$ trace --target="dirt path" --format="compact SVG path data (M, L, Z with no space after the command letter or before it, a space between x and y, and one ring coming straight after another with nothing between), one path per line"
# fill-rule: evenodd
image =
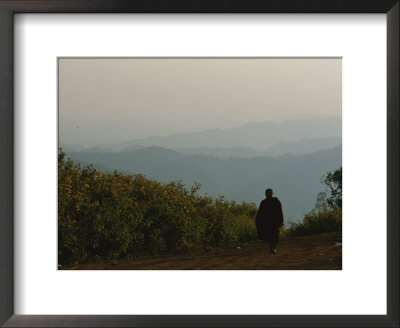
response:
M109 263L105 262L90 264L84 264L62 269L83 270L342 270L342 258L341 233L328 233L316 235L286 238L281 240L277 248L278 255L268 254L268 248L266 243L261 241L246 243L241 245L237 248L228 250L216 250L203 253L139 259L135 260L122 260L117 263Z

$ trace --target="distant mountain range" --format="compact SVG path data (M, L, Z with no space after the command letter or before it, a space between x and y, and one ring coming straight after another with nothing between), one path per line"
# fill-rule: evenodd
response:
M60 146L68 151L112 152L119 151L129 151L152 146L157 146L176 150L183 153L211 155L219 157L244 157L267 156L278 156L284 154L304 154L341 145L341 119L336 117L329 118L313 118L290 120L279 122L255 122L229 129L210 129L194 133L186 133L157 137L129 140L117 143L86 148L81 145L68 145L61 142Z
M151 146L157 146L169 148L195 148L200 147L231 148L242 147L260 150L266 150L280 142L291 142L304 139L335 138L341 138L341 118L331 117L333 118L324 118L293 120L289 120L281 122L255 122L246 124L235 128L227 129L210 129L194 133L188 133L158 137L152 137L127 141L118 144L110 145L109 148L120 150L129 150L129 147L136 146L148 147Z
M258 203L264 198L264 190L268 187L272 187L284 206L285 218L295 221L300 220L305 212L311 210L314 206L317 193L325 188L319 181L322 175L341 166L341 146L307 154L297 155L289 154L276 157L228 158L219 158L215 156L186 154L181 152L156 146L152 146L129 151L111 152L66 152L69 157L83 164L93 163L98 168L104 171L111 171L115 169L124 173L137 174L143 174L150 178L163 182L182 180L189 188L195 181L202 184L201 192L213 196L223 195L226 199L239 201L250 201Z

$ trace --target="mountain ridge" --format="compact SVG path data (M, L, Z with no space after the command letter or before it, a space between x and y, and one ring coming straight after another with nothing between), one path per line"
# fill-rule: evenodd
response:
M232 147L247 147L259 150L265 150L277 143L281 141L294 141L300 139L305 139L327 137L341 137L341 118L329 117L331 118L319 119L288 120L280 122L264 121L266 122L252 122L236 127L228 129L208 129L198 132L178 134L172 134L167 136L161 137L154 136L140 139L135 139L123 142L127 147L133 145L150 146L155 145L170 148L199 147L206 147L210 145L217 147L227 148Z

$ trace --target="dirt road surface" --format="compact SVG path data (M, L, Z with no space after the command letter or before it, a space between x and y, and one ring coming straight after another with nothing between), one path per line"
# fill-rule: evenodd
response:
M144 258L133 260L122 260L115 262L104 262L88 264L76 264L71 267L59 268L67 270L342 270L342 258L341 233L327 233L308 236L294 237L285 238L281 240L277 248L278 255L269 254L266 242L259 241L240 244L235 249L221 250L211 250L207 252L192 254L148 258Z

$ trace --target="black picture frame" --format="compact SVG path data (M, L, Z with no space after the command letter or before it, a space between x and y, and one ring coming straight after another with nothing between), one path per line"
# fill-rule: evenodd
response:
M399 0L164 0L26 0L0 0L0 186L0 323L6 327L161 327L169 326L184 327L319 327L399 327L399 147ZM219 315L158 315L120 315L116 316L98 315L14 315L13 246L13 185L14 181L13 106L13 18L15 13L385 13L387 17L387 240L387 315L316 315L296 315L292 316L272 315L241 316Z

